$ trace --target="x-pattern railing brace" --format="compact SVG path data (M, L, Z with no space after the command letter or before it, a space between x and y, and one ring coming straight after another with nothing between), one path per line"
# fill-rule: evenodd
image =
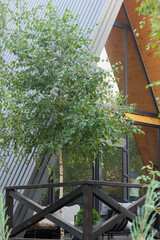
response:
M55 212L69 203L73 201L82 195L82 187L76 189L64 197L44 209L43 207L32 200L21 194L12 190L10 192L10 197L13 197L26 205L33 210L36 211L38 210L38 213L34 215L33 216L17 226L13 227L11 235L11 237L13 237L32 226L33 225L45 218L47 218L51 221L62 227L81 239L82 237L82 231L81 231L72 225L67 222L63 219L57 217L49 213L53 213Z
M99 228L94 231L93 232L93 239L94 239L115 226L115 224L127 218L128 220L132 222L137 216L135 213L137 212L137 208L143 206L145 202L145 196L142 197L126 208L124 207L115 200L97 188L94 187L93 192L94 195L100 199L98 200L100 200L106 204L115 211L118 213L112 217L102 224ZM150 227L149 232L154 231L156 230L152 227ZM158 238L160 233L157 231L155 236Z

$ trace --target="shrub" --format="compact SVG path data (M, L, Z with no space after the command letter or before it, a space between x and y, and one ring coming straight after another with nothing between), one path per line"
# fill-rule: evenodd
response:
M154 230L150 231L151 226L155 226L154 225L156 221L156 215L159 214L160 206L160 191L157 191L158 188L160 188L160 182L156 180L160 176L160 172L158 171L154 171L153 169L153 165L151 162L151 166L149 165L142 168L147 168L148 176L142 176L138 177L138 179L142 179L147 182L148 182L149 179L149 185L147 190L145 203L143 207L142 208L138 208L138 214L137 218L133 222L133 226L131 229L131 236L133 240L145 240L143 239L149 240L153 240L156 233L156 229L154 232Z
M80 209L76 216L75 226L80 227L84 226L83 225L83 211L84 210ZM99 214L98 213L95 209L92 209L92 225L95 226L96 226L100 218Z
M8 216L5 216L5 212L6 210L3 205L3 197L1 189L0 191L0 240L8 240L11 232L11 229L10 231L7 225L6 225L9 218Z

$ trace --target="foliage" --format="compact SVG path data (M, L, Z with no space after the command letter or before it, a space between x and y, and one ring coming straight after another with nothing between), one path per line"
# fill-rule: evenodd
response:
M137 11L138 10L140 15L144 15L144 17L142 21L140 23L140 28L144 28L143 27L147 20L146 19L146 15L149 19L150 24L151 22L151 32L150 34L151 42L148 43L147 48L148 50L150 47L155 48L157 47L157 53L160 55L160 18L160 1L158 0L142 0L140 5L141 6L137 7ZM137 0L138 3L141 0Z
M11 230L9 230L7 224L6 226L9 217L7 217L9 216L5 217L5 210L7 209L4 209L3 204L3 197L1 189L0 192L0 239L3 240L8 240L11 232Z
M110 152L108 152L104 150L103 156L102 171L102 177L103 181L120 182L122 181L122 150L121 148L115 149L112 146L112 151ZM108 187L103 189L103 191L107 194L115 195L120 198L122 197L122 189L117 187L112 187L108 186Z
M141 240L146 239L150 240L154 239L154 237L156 233L156 231L149 231L150 227L155 223L156 219L156 215L159 214L160 204L159 199L160 201L160 192L155 190L160 187L160 183L156 179L157 175L158 177L160 176L160 172L158 171L154 171L153 169L153 165L151 162L152 166L149 165L144 167L148 171L149 175L147 176L143 175L137 178L147 182L150 181L149 184L147 191L145 203L143 207L138 209L138 216L134 222L133 223L133 228L131 228L131 235L133 240Z
M160 13L160 1L158 0L153 0L155 1L149 0L143 0L142 2L141 0L140 6L135 9L139 11L139 14L144 16L142 21L140 23L141 30L148 20L149 21L151 25L150 42L147 44L146 49L148 50L151 48L149 47L156 49L155 55L156 54L160 55ZM160 81L159 80L154 82L153 83L146 86L146 88L152 87L155 86L160 85ZM137 2L140 2L140 0L137 0ZM156 99L159 100L159 98ZM137 34L139 35L138 32ZM146 18L147 16L147 20Z
M52 6L52 1L49 1L46 7L38 6L28 12L25 1L15 1L14 12L7 4L5 7L5 16L0 20L8 23L3 31L1 47L3 50L1 53L2 65L0 74L1 82L0 103L0 143L1 149L8 153L13 150L15 154L24 155L30 153L33 148L37 148L35 157L37 161L39 155L47 151L50 153L57 153L59 149L63 147L63 155L68 155L72 156L72 161L77 160L88 161L90 155L93 159L95 153L101 154L105 145L109 148L108 141L110 139L112 143L118 142L120 138L137 130L130 119L125 120L125 113L133 111L133 106L125 107L123 98L119 95L116 100L118 110L111 107L105 107L106 104L112 103L111 96L109 93L112 88L111 81L115 81L111 73L95 66L101 60L92 54L89 48L91 41L90 37L91 31L84 32L77 24L77 20L67 9L61 19ZM9 63L5 58L5 54L10 59ZM21 147L23 150L20 154Z
M75 226L80 227L84 226L83 225L83 211L84 210L80 209L76 216ZM100 215L98 213L95 209L92 209L92 225L95 226L96 226L100 218Z

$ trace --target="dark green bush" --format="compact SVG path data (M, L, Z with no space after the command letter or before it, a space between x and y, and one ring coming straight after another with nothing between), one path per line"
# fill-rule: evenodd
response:
M80 209L76 216L75 226L80 227L84 226L83 225L83 211L84 210ZM95 209L92 209L92 225L95 226L96 226L100 218L99 214L98 213Z

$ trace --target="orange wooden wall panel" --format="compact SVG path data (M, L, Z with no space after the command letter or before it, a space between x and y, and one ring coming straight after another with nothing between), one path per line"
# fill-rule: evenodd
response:
M127 31L127 50L128 48L127 54L128 62L127 60L128 76L128 95L129 95L128 99L128 103L137 103L136 109L143 111L156 113L156 109L154 103L154 102L149 89L145 89L146 84L147 86L147 81L143 67L134 41L131 32Z
M124 59L123 55L124 51L123 45L124 37L124 33L123 29L120 29L114 26L107 41L105 47L110 60L111 65L113 65L118 62L120 61L122 66L124 66ZM118 86L121 92L124 88L124 80L123 82L124 76L124 71L119 69L119 73L115 72L115 76L121 81L118 81Z
M156 113L156 110L152 96L149 89L145 89L146 84L147 86L147 81L144 70L141 63L132 35L128 30L127 32L127 36L128 44L127 42L128 53L127 51L128 57L127 63L128 71L128 103L130 104L132 103L136 103L136 109L143 111L149 112ZM112 65L116 63L117 62L121 61L121 62L124 67L124 30L116 27L113 27L113 28L106 43L105 47L111 63ZM122 91L124 90L124 71L119 70L119 73L115 73L116 77L117 77L121 80L118 82L118 86L121 92Z
M144 134L135 134L135 138L143 161L144 165L149 165L151 160L157 167L158 165L158 130L157 128L142 126L142 130L146 133Z
M117 16L116 21L121 22L125 24L129 24L128 20L125 15L124 10L122 7L121 8L118 15Z

